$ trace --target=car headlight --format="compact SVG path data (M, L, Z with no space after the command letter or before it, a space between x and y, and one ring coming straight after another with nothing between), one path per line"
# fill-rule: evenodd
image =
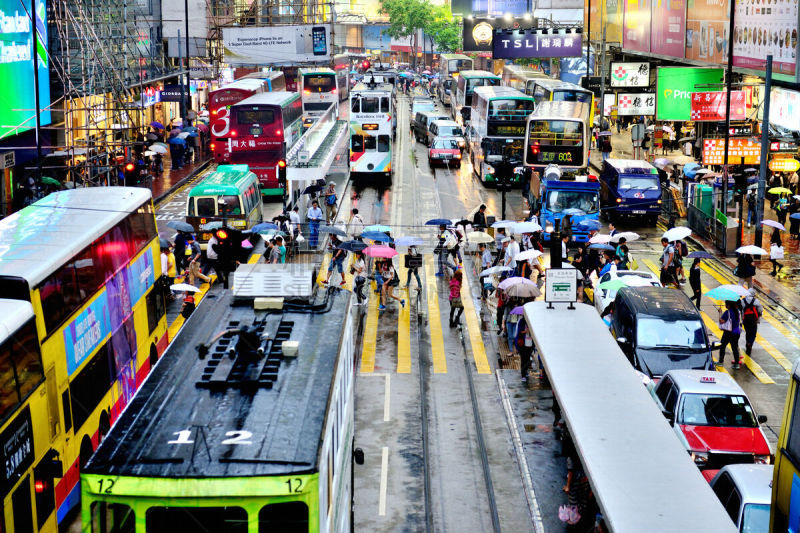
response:
M461 140L463 141L458 141L458 146L463 148L464 146L465 148L465 141Z
M495 170L493 166L489 165L487 165L486 168L487 173L492 174L496 173L495 172Z
M754 462L757 464L770 464L771 462L771 456L769 455L755 455L754 458Z
M708 463L709 458L709 454L706 452L694 452L694 451L690 454L692 458L696 465L704 465Z
M454 155L455 159L461 159L461 157L462 157L460 153Z

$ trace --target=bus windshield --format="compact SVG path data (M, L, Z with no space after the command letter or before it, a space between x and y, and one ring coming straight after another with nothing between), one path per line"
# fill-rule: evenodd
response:
M582 123L575 121L553 120L541 120L531 123L530 140L535 141L542 145L557 146L583 146L583 136Z
M493 100L489 102L489 110L488 114L490 119L505 120L524 120L533 110L533 102L529 100L509 99L504 99L500 100Z
M743 427L754 428L759 426L747 397L740 395L685 394L680 407L677 420L680 424L710 426Z
M551 212L555 213L559 213L567 209L579 209L588 214L597 213L599 204L598 193L593 191L575 191L553 190L548 192L546 202L547 209Z
M305 75L305 88L315 92L331 92L336 86L335 74L322 74L320 75Z
M508 139L500 138L488 138L483 140L481 144L487 161L494 162L500 161L504 159L516 160L521 160L524 146L522 140L515 140L510 143Z
M461 70L467 70L472 68L472 61L468 59L454 59L448 61L448 72L450 73L457 72Z
M241 109L236 111L236 119L238 124L271 124L275 118L275 113L273 109Z
M591 103L592 98L592 94L587 92L562 89L553 91L552 100L555 101L567 101L574 102Z

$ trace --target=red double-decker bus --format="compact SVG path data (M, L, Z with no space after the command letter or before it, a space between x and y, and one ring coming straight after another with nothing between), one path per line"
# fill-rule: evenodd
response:
M210 132L211 140L210 147L217 163L230 163L227 140L230 129L230 119L229 110L230 106L254 95L269 90L266 80L254 78L242 78L209 93L208 104L210 119Z
M266 196L282 197L284 192L277 178L277 164L284 159L286 153L302 135L302 102L298 93L283 91L259 93L230 107L229 112L230 131L226 142L232 164L247 164L252 172L258 176L261 187L261 193Z

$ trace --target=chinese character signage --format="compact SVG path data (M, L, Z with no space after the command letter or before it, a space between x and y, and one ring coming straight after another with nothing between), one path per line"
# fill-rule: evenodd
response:
M656 84L657 103L656 114L657 120L680 121L690 121L691 103L691 95L695 92L705 90L712 90L716 86L722 88L723 74L722 68L668 67L659 67L657 71Z
M495 30L493 41L493 59L538 58L567 57L577 57L582 55L582 33L574 29L569 31L561 30L557 33L549 33L533 30Z
M765 69L767 55L773 55L773 75L780 79L795 81L796 71L797 38L798 22L798 7L797 0L772 0L765 2L736 1L735 5L733 66L761 70Z
M757 165L760 161L760 143L754 138L731 138L729 141L729 149L728 160L729 164L741 164L741 158L744 158L744 164L751 165ZM725 143L724 139L703 139L703 165L720 165L724 164L724 155Z
M638 62L636 63L611 63L610 78L610 83L611 87L650 87L650 67L648 62Z
M692 121L724 121L727 102L726 92L722 91L715 92L693 92L691 98L691 106L690 117ZM745 101L745 96L744 91L731 91L731 100L730 104L731 116L731 121L736 121L745 120L746 116Z
M651 115L655 114L655 95L652 93L621 93L617 95L617 114L620 116L630 116Z
M25 406L13 419L5 430L0 435L0 462L3 466L2 487L2 495L7 494L26 471L33 463L35 458L34 447L34 437L29 406Z
M229 139L231 151L240 151L265 150L279 148L283 146L282 142L269 139L253 138L255 139Z

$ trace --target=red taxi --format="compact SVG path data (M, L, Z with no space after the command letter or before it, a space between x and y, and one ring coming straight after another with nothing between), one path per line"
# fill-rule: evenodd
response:
M699 370L673 370L666 373L653 391L655 399L697 465L702 469L719 469L728 464L746 463L767 464L771 463L771 452L766 438L760 426L767 421L766 416L757 416L746 394L729 374Z
M461 160L461 150L458 143L458 139L447 137L436 137L430 144L428 159L431 168L436 164L440 164L448 166L460 166Z

